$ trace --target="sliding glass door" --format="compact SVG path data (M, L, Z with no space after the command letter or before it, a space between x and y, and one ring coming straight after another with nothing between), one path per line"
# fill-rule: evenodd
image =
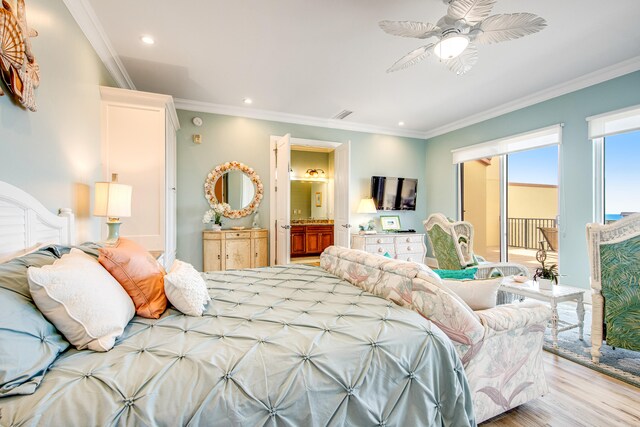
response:
M474 226L473 252L491 262L516 262L528 266L532 271L539 266L535 253L540 249L547 251L547 259L552 263L556 263L559 246L557 217L558 213L559 188L558 167L562 125L554 125L548 127L496 140L452 150L453 163L459 165L460 217Z
M559 244L557 223L556 219L558 215L558 146L550 146L509 154L507 156L507 249L507 260L525 265L532 271L539 266L536 257L536 251L540 249L547 251L547 263L557 265Z

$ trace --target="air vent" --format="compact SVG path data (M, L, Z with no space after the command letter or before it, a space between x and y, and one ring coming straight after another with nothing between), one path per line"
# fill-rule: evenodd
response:
M333 119L342 120L353 113L353 111L347 110L343 110L334 116Z

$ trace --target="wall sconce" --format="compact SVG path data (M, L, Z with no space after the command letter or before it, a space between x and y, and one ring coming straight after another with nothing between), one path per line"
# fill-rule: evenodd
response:
M319 169L307 169L307 171L305 173L305 177L310 178L315 178L323 176L325 176L325 171L321 169L317 168Z
M202 138L200 134L194 134L193 137L193 142L196 144L201 144L202 140Z

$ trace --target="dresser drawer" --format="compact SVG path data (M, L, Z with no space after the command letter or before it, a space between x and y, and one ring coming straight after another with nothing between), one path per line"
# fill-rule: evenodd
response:
M370 244L366 245L365 250L367 252L376 254L383 255L387 252L391 255L393 256L395 253L395 248L393 244L383 244L369 245Z
M398 254L404 253L408 254L413 253L422 253L424 250L421 243L408 243L400 242L396 244L395 249Z
M422 254L423 253L413 253L409 254L406 253L402 254L398 254L395 258L395 259L405 261L420 263L424 263L424 258Z
M421 234L417 235L407 236L405 235L396 237L396 244L412 243L416 243L419 244L423 243L423 236L424 235Z
M395 237L393 236L369 236L367 237L366 238L366 244L369 245L389 244L393 244L394 242Z
M232 239L250 239L251 237L251 231L228 231L225 236L227 240Z

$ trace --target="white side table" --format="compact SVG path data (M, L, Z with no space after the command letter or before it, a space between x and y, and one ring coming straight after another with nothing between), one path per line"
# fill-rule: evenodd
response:
M554 285L552 290L540 290L536 282L530 281L523 283L519 283L509 279L505 279L502 283L499 289L503 291L538 300L550 303L552 310L551 324L553 344L554 348L558 348L557 341L558 333L575 328L579 328L579 339L583 341L584 319L584 301L583 301L585 289L566 286L560 286ZM573 324L561 320L558 315L557 304L566 301L575 301L577 305L576 311L578 319L578 324Z

